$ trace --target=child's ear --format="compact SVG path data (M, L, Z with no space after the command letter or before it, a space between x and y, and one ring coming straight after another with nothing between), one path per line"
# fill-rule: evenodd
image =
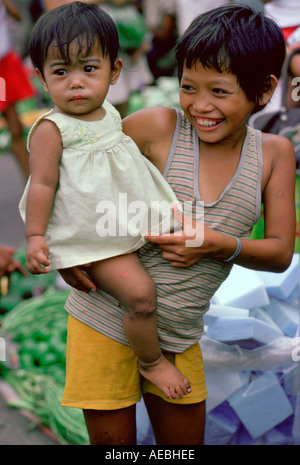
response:
M47 93L49 92L48 89L48 87L44 78L42 74L39 69L35 68L36 73L43 86L44 91Z
M112 85L116 83L119 77L121 70L123 66L123 62L122 59L118 58L117 58L114 63L114 65L111 76L111 80L110 84Z
M263 94L258 103L260 105L259 106L263 107L268 103L272 96L277 86L278 80L274 75L270 75L268 78L268 82L266 84L266 89Z

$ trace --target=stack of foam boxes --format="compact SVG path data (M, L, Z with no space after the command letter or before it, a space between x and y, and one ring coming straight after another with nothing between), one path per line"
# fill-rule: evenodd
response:
M216 293L211 303L211 307L205 316L205 333L200 342L203 356L208 394L206 405L206 422L205 445L289 445L300 444L300 360L299 305L299 255L295 254L289 269L282 273L257 272L234 265L230 275ZM137 407L138 444L155 444L152 429L142 400Z
M230 275L214 296L210 309L205 316L205 334L200 343L203 354L208 393L205 444L222 445L228 444L239 445L283 445L300 444L300 361L299 304L299 255L295 254L289 269L282 273L257 272L234 265Z

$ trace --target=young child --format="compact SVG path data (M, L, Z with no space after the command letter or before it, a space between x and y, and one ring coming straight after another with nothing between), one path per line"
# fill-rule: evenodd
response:
M162 354L158 340L156 320L156 291L153 281L141 265L135 252L145 241L142 235L148 233L147 220L151 223L151 229L168 231L171 224L171 204L177 201L174 193L157 169L143 156L130 138L122 133L120 115L105 99L110 85L117 81L122 64L118 56L118 38L115 26L109 15L95 5L79 2L73 2L46 13L35 26L30 39L29 49L32 61L45 90L51 97L55 108L37 120L29 135L29 143L31 175L20 204L22 215L26 222L27 251L26 262L28 271L32 273L48 273L50 263L53 270L78 265L89 265L89 272L99 287L114 296L124 308L124 328L128 339L139 359L140 370L144 376L154 382L170 398L187 395L190 391L188 380ZM145 217L136 222L133 214L134 206L142 204L146 206ZM122 210L124 205L124 194L129 214ZM158 206L163 199L170 208ZM99 217L99 213L105 213L104 220ZM108 220L108 232L105 224Z
M140 149L163 173L180 201L204 201L204 241L201 246L187 247L185 229L181 235L152 235L139 252L140 260L156 284L158 303L158 327L161 347L189 379L192 393L177 400L164 398L154 385L140 379L133 351L123 344L122 321L117 306L109 297L100 292L90 293L80 291L75 288L88 290L94 283L77 267L63 270L62 277L74 287L65 306L69 314L67 353L67 376L62 405L83 409L92 444L134 444L136 440L135 405L143 394L157 442L164 445L195 445L203 442L206 391L199 342L203 332L203 316L209 307L211 298L230 272L233 263L254 269L281 272L289 266L293 254L295 235L295 158L291 143L283 137L261 133L246 126L249 116L268 102L276 86L285 56L285 43L279 27L271 20L247 7L228 5L208 12L196 18L178 43L177 54L182 111L168 108L147 108L125 118L123 129L137 144ZM253 226L260 217L263 202L265 230L263 239L249 240ZM111 361L104 358L97 367L99 350L114 357L115 374L108 369Z

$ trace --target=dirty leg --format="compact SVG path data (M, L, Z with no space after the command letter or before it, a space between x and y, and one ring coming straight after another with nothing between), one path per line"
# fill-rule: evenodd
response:
M139 370L143 376L158 387L169 398L175 398L182 397L190 392L190 387L187 378L172 364L165 358L160 348L157 329L156 294L156 285L145 270L136 254L128 254L92 264L88 272L99 286L117 299L123 309L123 324L125 333L132 348L139 360Z

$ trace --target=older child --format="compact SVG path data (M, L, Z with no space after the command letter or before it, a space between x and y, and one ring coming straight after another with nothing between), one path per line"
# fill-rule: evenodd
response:
M145 109L126 117L123 130L134 139L140 149L161 171L181 201L204 201L204 241L202 246L186 247L187 235L149 236L149 241L139 252L140 259L156 284L158 299L158 328L161 344L170 360L183 371L190 381L192 393L182 399L165 399L156 387L140 379L132 350L124 345L125 336L122 332L122 318L118 307L107 295L73 290L65 307L70 314L67 353L67 380L62 404L83 408L92 444L135 444L135 404L143 394L158 444L194 445L202 443L205 417L205 386L199 341L203 332L203 316L209 307L211 298L230 272L233 263L256 269L280 272L288 267L293 253L295 232L294 192L295 170L294 152L289 141L281 136L263 134L246 126L249 116L268 102L275 88L285 56L285 45L281 31L273 21L247 7L225 6L196 17L178 44L176 53L179 70L181 111L165 108ZM61 272L66 281L87 291L93 283L76 267ZM264 207L265 233L263 240L250 240L251 229L260 217L262 202ZM116 369L114 374L110 367L111 361L103 359L98 365L98 351L113 355Z
M124 329L128 340L139 359L139 368L143 375L154 383L170 398L187 395L190 390L188 380L163 355L159 345L156 322L156 290L153 281L144 269L135 252L145 241L143 235L153 228L167 232L171 225L171 204L177 201L171 188L156 168L139 151L133 141L122 133L120 116L116 110L105 100L109 87L117 81L122 65L118 55L118 38L116 28L110 16L95 5L79 2L73 2L46 13L37 23L31 35L29 47L32 60L45 91L49 93L55 107L36 121L29 135L29 143L31 175L21 202L21 212L26 221L26 235L27 239L26 266L31 273L46 273L50 264L52 269L89 264L89 271L99 287L114 296L113 301L122 305ZM135 211L140 205L142 214L137 215Z

